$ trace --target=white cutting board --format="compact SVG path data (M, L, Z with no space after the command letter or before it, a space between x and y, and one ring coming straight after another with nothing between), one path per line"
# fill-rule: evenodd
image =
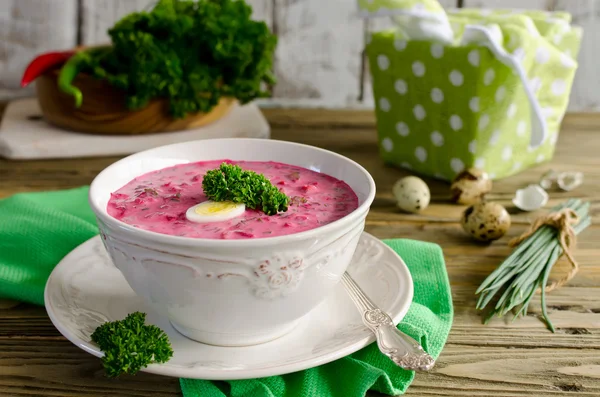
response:
M93 135L63 130L53 126L44 121L36 98L27 98L13 101L8 104L0 125L0 157L11 159L38 159L92 157L116 155L125 155L168 144L202 139L240 137L253 138L270 138L270 127L257 105L252 103L242 106L236 104L227 116L209 125L197 129L137 136L121 136Z

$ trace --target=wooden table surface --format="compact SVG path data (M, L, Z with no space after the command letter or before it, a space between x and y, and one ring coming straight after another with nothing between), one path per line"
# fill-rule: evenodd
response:
M513 214L513 226L506 237L488 246L474 244L462 231L458 222L463 207L448 202L448 184L428 180L432 193L432 205L419 215L404 214L396 210L391 192L392 184L407 172L383 166L378 155L373 114L365 111L271 110L263 111L272 124L272 138L305 143L332 150L358 161L374 175L378 192L367 221L366 230L380 238L405 237L439 243L443 248L450 277L455 308L455 319L448 342L432 372L418 375L407 394L414 396L450 395L455 396L600 396L600 228L597 224L600 217L600 125L600 114L571 114L565 118L554 161L495 183L490 198L504 204ZM510 253L506 240L523 232L536 213L519 213L511 208L511 199L516 189L538 181L542 173L550 169L583 171L586 184L569 193L552 192L549 206L571 197L581 197L591 201L594 224L580 236L576 256L582 268L570 284L548 295L549 314L558 330L555 334L548 332L538 317L540 311L537 297L528 316L513 323L499 319L482 326L480 315L475 309L475 288ZM144 373L111 381L103 376L100 361L71 344L54 328L43 308L23 304L0 310L0 396L180 396L178 380ZM31 161L0 161L0 198L19 192L67 188L89 184L97 173L119 158L108 158ZM553 274L558 275L568 267L559 261Z

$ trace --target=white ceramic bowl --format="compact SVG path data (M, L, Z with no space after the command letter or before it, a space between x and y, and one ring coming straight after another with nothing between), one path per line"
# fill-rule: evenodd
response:
M103 242L116 267L121 271L133 290L149 304L166 315L177 330L189 338L209 344L235 346L263 343L281 336L293 329L300 319L326 298L332 291L349 264L364 226L366 216L375 194L375 184L369 173L356 162L335 153L307 145L271 140L234 138L196 141L169 145L131 155L107 167L96 177L91 185L89 196L91 206L96 215ZM220 159L283 162L328 174L344 181L352 188L359 198L359 207L343 218L327 225L295 234L258 239L234 240L201 239L165 235L136 228L109 216L106 209L110 194L141 174L182 163Z

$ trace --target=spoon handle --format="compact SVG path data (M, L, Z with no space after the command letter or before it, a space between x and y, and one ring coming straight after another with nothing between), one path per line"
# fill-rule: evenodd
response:
M390 316L375 305L346 271L342 277L342 282L347 292L361 313L363 322L376 336L377 344L381 352L392 360L395 364L404 369L419 371L427 371L434 367L435 361L422 347L417 341L397 329Z

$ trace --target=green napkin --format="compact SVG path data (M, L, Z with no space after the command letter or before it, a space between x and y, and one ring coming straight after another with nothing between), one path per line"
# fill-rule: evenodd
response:
M415 376L414 372L400 369L378 351L378 346L374 343L351 355L322 366L286 375L259 379L222 382L214 382L181 378L180 382L184 397L363 397L367 391L372 390L389 395L397 395L405 392ZM441 248L436 244L404 239L383 240L401 256L409 268L414 282L414 297L410 309L398 328L420 342L426 351L437 359L447 339L453 319L453 308L449 283Z
M18 194L0 201L0 298L8 298L40 305L44 304L43 295L46 282L55 265L74 248L98 233L95 217L87 202L88 186L75 189L36 193L28 193Z
M44 288L47 278L58 261L78 245L98 233L94 216L87 202L88 187L51 192L18 194L0 201L0 297L42 305ZM362 397L369 389L390 395L404 393L414 378L414 372L400 369L380 353L374 343L367 347L351 355L322 366L291 374L260 379L219 382L185 379L180 381L184 397ZM445 343L452 323L453 311L449 284L442 253L439 246L429 243L400 239L384 241L393 249L400 254L410 269L414 282L414 297L412 305L399 328L419 341L434 358L438 357Z

